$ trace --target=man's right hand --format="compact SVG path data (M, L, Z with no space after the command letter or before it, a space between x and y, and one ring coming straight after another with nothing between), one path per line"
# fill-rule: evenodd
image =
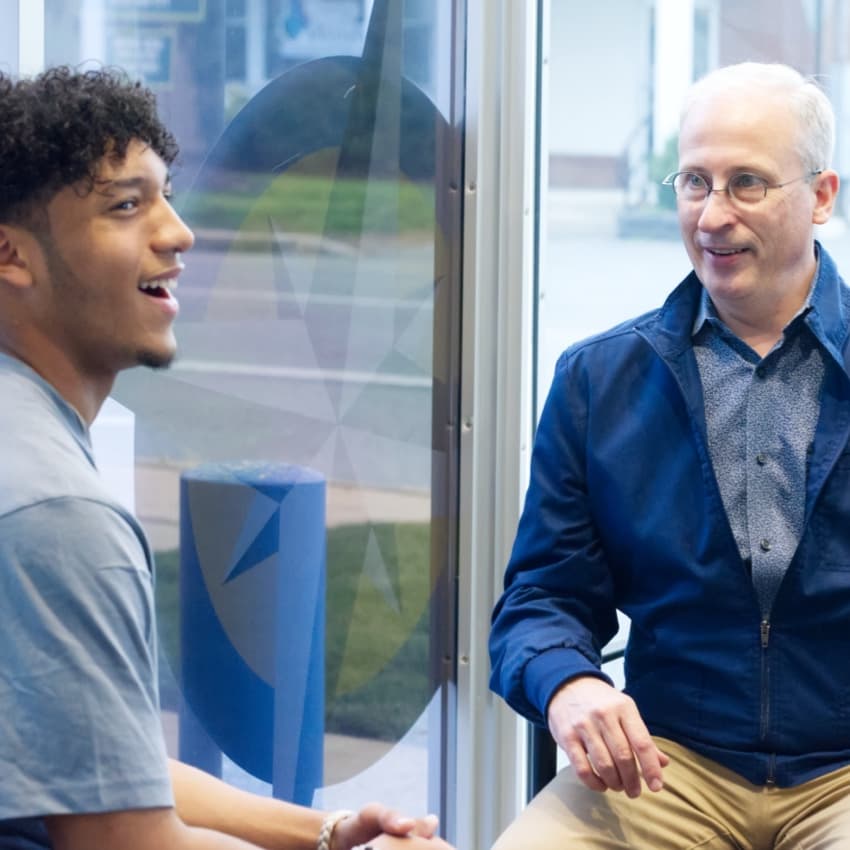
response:
M416 819L402 816L387 807L377 803L370 803L357 812L345 817L334 830L331 846L334 850L349 850L361 846L370 846L377 850L388 850L396 847L400 850L453 850L451 846L435 835L439 824L436 816L430 815Z
M659 750L649 733L632 699L597 677L582 676L565 683L550 701L547 716L549 729L557 744L565 751L578 778L589 788L596 791L625 791L629 797L637 797L641 792L641 775L651 791L659 791L662 787L662 768L669 763L669 758Z

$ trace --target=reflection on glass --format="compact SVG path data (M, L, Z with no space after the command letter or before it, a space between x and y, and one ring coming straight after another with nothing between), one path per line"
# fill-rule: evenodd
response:
M182 160L174 176L178 207L198 237L180 284L179 359L166 374L126 373L113 395L136 415L136 507L157 551L159 615L163 656L162 703L171 752L207 754L197 760L248 788L278 793L277 767L258 750L248 756L209 720L203 699L218 700L230 681L226 717L272 726L280 720L275 642L283 611L268 599L294 591L286 572L292 559L291 522L296 484L279 478L293 468L324 483L324 707L308 696L291 711L319 712L325 756L322 803L352 806L375 797L415 812L428 809L429 772L440 771L439 729L427 719L439 685L430 672L434 594L442 562L433 556L431 481L448 458L433 449L434 365L450 342L434 320L435 244L447 236L435 219L437 150L443 118L438 105L448 88L451 2L405 4L391 0L272 0L263 4L194 0L47 0L47 62L92 60L119 64L157 89L163 115L181 142ZM207 695L194 678L190 696L180 690L195 656L184 642L205 639L186 619L212 627L237 652L226 676L224 662L206 673ZM186 590L190 560L195 590ZM303 661L312 641L305 633ZM307 535L307 520L294 525Z

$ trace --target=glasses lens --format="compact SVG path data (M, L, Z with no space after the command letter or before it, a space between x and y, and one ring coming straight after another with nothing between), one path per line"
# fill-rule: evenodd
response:
M729 188L732 195L739 201L743 203L756 203L761 201L766 197L767 183L763 178L756 175L748 173L740 173L731 178L729 182Z
M680 172L675 178L673 183L676 194L684 200L696 201L704 199L707 195L708 187L706 180L701 176L695 173L687 172Z

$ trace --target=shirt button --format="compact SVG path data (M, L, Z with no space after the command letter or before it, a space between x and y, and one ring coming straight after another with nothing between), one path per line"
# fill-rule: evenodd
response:
M758 378L763 379L766 374L766 370L764 366L760 366L755 369L755 373Z
M761 452L757 454L755 459L758 465L763 466L767 463L767 456Z
M759 545L761 550L764 552L769 552L771 548L771 542L766 538L761 540Z

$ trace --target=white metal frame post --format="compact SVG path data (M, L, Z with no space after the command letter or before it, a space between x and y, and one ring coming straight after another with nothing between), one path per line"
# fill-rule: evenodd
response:
M525 773L524 725L489 689L488 639L491 609L502 587L503 570L515 532L531 430L536 180L537 3L508 0L467 0L467 76L462 334L459 563L456 787L450 827L461 850L488 848L516 813L523 800Z
M684 96L693 79L694 27L694 0L656 0L656 41L654 79L655 100L653 113L655 154L662 152L670 137L678 132L679 114Z

